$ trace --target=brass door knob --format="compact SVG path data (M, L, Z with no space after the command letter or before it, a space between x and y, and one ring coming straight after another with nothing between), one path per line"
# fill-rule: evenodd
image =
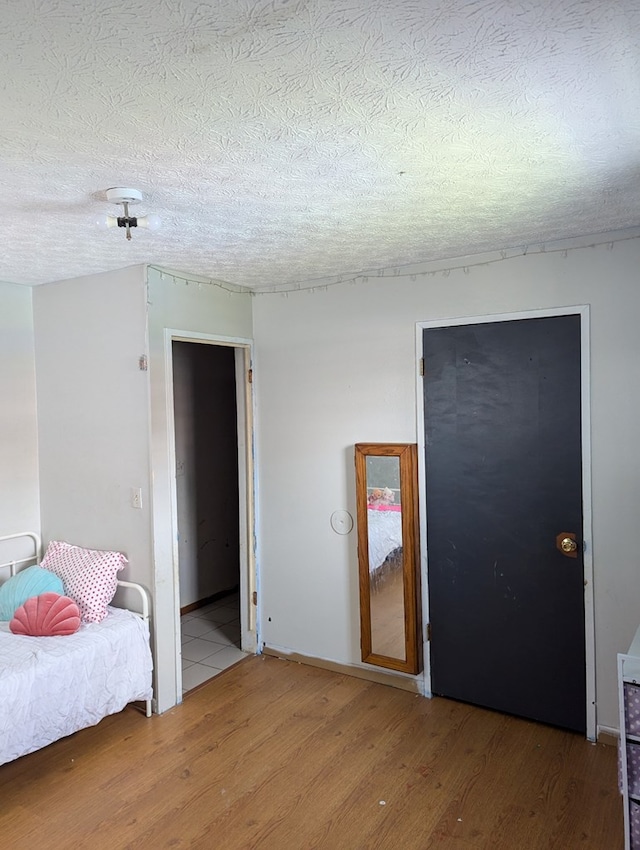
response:
M577 535L573 532L562 531L556 535L556 546L558 550L564 557L572 559L578 559L578 544L575 539Z

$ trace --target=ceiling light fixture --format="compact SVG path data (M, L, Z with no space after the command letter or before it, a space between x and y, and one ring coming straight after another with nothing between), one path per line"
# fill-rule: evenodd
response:
M153 231L159 228L161 223L160 218L155 214L138 217L129 215L129 206L139 203L142 199L142 194L138 189L117 187L108 189L106 193L107 200L115 204L122 205L124 214L119 216L111 215L101 216L96 223L102 230L114 227L123 227L126 231L126 239L131 240L131 227L142 227Z

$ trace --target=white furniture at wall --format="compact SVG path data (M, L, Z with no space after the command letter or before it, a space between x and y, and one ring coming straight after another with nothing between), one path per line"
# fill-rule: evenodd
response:
M620 781L624 806L625 850L640 850L640 626L626 654L618 654L618 675L620 727Z

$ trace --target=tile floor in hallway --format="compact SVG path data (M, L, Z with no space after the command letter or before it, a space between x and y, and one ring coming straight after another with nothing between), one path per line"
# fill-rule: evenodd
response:
M203 683L246 656L240 647L239 594L235 593L181 616L182 654L183 694Z

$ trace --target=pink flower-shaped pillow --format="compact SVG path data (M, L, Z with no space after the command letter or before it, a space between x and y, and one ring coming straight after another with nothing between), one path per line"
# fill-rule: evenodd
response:
M15 611L14 616L9 625L11 632L15 634L34 636L46 636L67 635L75 633L80 628L80 615L78 606L71 598L52 592L46 592L38 596L31 597Z

